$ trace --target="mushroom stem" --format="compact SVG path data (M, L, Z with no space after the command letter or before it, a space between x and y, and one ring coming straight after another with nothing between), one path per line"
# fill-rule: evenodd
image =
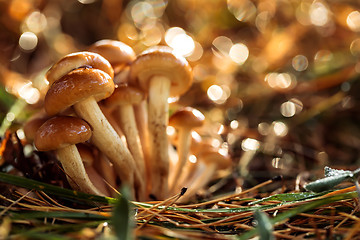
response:
M183 173L177 181L177 182L176 186L172 192L172 193L176 192L174 193L178 192L178 190L185 186L189 180L190 179L192 179L194 174L195 174L196 169L198 164L197 163L193 163L188 160L185 164L184 168Z
M118 188L116 181L116 174L113 165L103 153L100 153L99 156L99 162L98 160L95 164L95 167L104 178L108 186L109 191L110 191L112 196L117 196L118 194L115 190L119 189Z
M169 97L171 81L167 78L162 76L153 76L149 84L149 107L148 118L149 138L149 142L151 154L150 160L151 184L152 188L151 193L155 195L159 199L163 199L168 190L169 161L168 154L168 140L166 130L168 122L168 103L167 101Z
M139 200L143 198L145 188L144 187L144 183L141 179L139 172L136 172L134 160L132 156L118 135L102 113L94 97L89 97L73 105L75 110L78 115L89 123L93 129L92 141L109 159L113 164L116 171L123 184L128 184L136 193L137 191Z
M63 167L64 171L67 175L68 180L70 184L74 189L78 189L86 193L98 195L104 195L104 193L100 192L93 184L90 180L86 172L79 153L75 145L70 145L56 150L58 160L60 161Z
M179 138L178 143L178 152L179 156L177 164L176 163L174 171L171 175L170 184L170 191L174 190L175 188L177 189L179 182L178 183L179 178L184 171L184 167L188 159L191 140L191 129L183 128L179 130L178 137Z
M129 149L132 154L136 164L141 176L143 176L143 180L145 181L145 166L144 157L137 127L133 107L131 104L124 104L118 107L118 118L119 118L122 130L126 138L127 144Z
M100 109L104 115L105 117L113 128L120 138L121 140L124 136L124 134L121 129L118 122L116 120L112 113L112 110L111 110L107 108L102 105L99 105Z
M195 179L186 185L188 186L186 186L188 189L186 193L181 200L183 202L187 201L193 197L199 190L203 188L209 183L217 169L217 165L213 163L209 163L211 164L206 164L206 166L207 167L198 169L198 172L193 176L196 176L192 179Z
M149 193L151 188L150 183L150 162L149 137L148 122L147 103L145 99L138 104L134 104L134 112L138 131L143 153L145 165L145 169L147 180L146 182L148 191Z

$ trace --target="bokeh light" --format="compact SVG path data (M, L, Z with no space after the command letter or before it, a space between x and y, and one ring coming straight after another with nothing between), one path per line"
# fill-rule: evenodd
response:
M305 71L308 67L308 60L305 56L301 55L299 55L295 56L292 60L292 64L293 68L297 71Z
M303 108L303 104L302 103L299 99L295 98L293 98L281 104L280 109L281 114L285 117L292 117L296 114L300 113L301 112Z
M270 87L276 89L286 89L290 88L296 84L295 76L291 74L287 73L276 73L272 72L274 73L268 73L265 77L265 82L267 82Z
M249 55L249 51L246 45L241 43L236 43L238 44L235 44L230 48L229 55L231 59L235 62L240 65L244 63L247 59Z
M274 122L273 123L273 127L274 133L278 136L282 137L287 135L288 131L288 128L286 124L282 122L276 121Z
M316 25L317 26L323 26L327 24L330 20L329 11L327 7L322 2L318 1L314 1L314 2L311 6L309 12L310 10L310 17L312 24Z
M351 30L355 32L359 32L360 30L360 12L358 11L352 11L348 16L346 21L348 26Z
M29 15L25 21L26 28L28 28L25 30L35 33L39 33L43 31L44 31L47 26L47 20L45 15L38 11L34 11Z
M258 150L260 146L259 140L258 142L256 139L247 138L242 141L241 146L244 152L245 151L251 151Z
M22 34L19 39L19 45L22 49L26 51L30 51L35 49L38 43L38 39L36 35L34 33L30 32L26 32Z
M230 12L234 15L237 20L246 22L252 20L255 16L257 11L256 7L252 1L248 0L227 0L227 5Z

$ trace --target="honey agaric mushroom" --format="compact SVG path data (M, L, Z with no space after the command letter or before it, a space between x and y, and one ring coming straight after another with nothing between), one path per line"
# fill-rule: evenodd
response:
M191 107L187 107L182 109L175 112L169 119L169 125L174 127L174 128L178 129L178 142L177 147L178 151L179 159L174 169L174 171L171 175L170 184L170 191L176 187L177 182L182 174L185 165L189 156L189 153L191 141L191 132L193 128L200 127L204 124L205 116L199 111Z
M50 118L44 111L40 111L28 119L24 125L23 129L26 139L29 143L32 143L34 141L35 137L37 131L43 123L44 123Z
M114 71L109 62L100 55L95 53L87 52L78 52L76 53L68 54L57 62L57 63L52 66L46 74L46 78L50 86L56 81L73 70L84 67L89 67L101 70L105 72L112 78L114 77Z
M128 82L129 69L129 65L136 59L136 55L132 48L124 43L119 41L113 40L101 40L95 43L89 47L89 51L97 53L101 55L106 59L107 59L114 69L115 74L114 79L114 84L122 84ZM147 112L144 108L144 99L142 102L134 105L137 125L139 132L141 144L143 148L143 155L148 155L147 138L148 138L147 125L146 120Z
M71 106L73 106L77 115L88 122L91 126L93 130L93 135L91 140L109 159L113 164L123 184L127 184L134 190L133 192L135 195L135 188L139 199L143 199L145 190L145 184L142 180L139 173L135 169L135 165L133 157L111 125L107 120L96 102L110 96L114 90L114 84L110 75L103 71L95 68L85 68L76 69L64 75L59 79L54 79L52 84L45 97L45 110L50 115L54 115L62 111ZM56 64L48 71L62 72L55 66L62 67L63 65L69 68L65 60L59 60L64 64ZM94 52L89 55L98 55L97 59L101 59L106 62L108 61ZM85 52L78 53L85 58L90 54ZM46 76L54 76L51 73Z
M77 189L90 194L105 195L97 189L90 180L86 172L79 153L75 144L84 142L90 139L92 133L89 125L83 120L79 118L67 116L58 116L49 119L39 128L35 136L34 143L36 147L39 151L50 151L55 150L59 161L60 161L67 176L70 184L75 189Z
M168 153L168 142L166 130L168 122L168 98L178 96L186 92L190 87L192 83L192 70L185 58L177 56L173 53L172 49L168 47L163 46L150 48L142 53L137 58L132 64L130 70L130 82L135 84L141 88L144 92L148 93L148 122L149 136L151 171L151 178L152 194L161 200L168 191L169 160Z
M202 139L202 138L197 132L193 131L191 133L191 138L190 153L195 157L194 162L189 159L186 162L183 172L179 179L177 180L176 187L173 189L172 193L176 193L189 182L189 179L193 179L194 174L197 168L200 164L199 165L198 157L202 155L204 152L217 151L218 151L218 149L211 145L210 141ZM177 145L177 139L174 144Z
M144 157L138 131L136 124L135 116L134 112L133 105L139 103L144 99L144 95L142 91L134 87L128 86L127 84L123 84L118 86L110 97L104 100L104 104L109 107L115 108L118 111L115 111L120 122L120 126L126 138L127 143L128 147L134 158L137 167L141 175L144 176L144 180L146 179L145 164Z
M188 189L181 201L186 201L193 197L196 193L198 191L207 185L214 176L217 170L224 169L231 167L231 158L227 155L222 154L218 151L213 151L212 150L201 153L198 158L198 162L202 163L204 166L198 168L196 173L194 173L193 178L188 182L186 186Z
M122 42L114 40L110 40L104 39L106 40L101 40L97 42L90 46L89 51L97 53L101 55L106 59L107 59L113 68L115 73L115 79L117 74L118 76L122 70L128 66L136 59L136 55L132 48L126 44Z

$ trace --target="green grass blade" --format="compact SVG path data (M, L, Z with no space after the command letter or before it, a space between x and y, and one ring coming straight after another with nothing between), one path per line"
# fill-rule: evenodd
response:
M257 210L257 211L254 212L254 217L257 223L257 227L256 227L258 231L260 236L260 240L273 240L275 239L273 233L273 227L271 223L269 218L266 213L262 212Z
M39 211L23 212L25 211L19 212L8 212L8 214L11 218L13 220L24 220L48 218L53 218L72 219L76 219L95 220L99 221L104 220L109 220L109 217L104 216L96 214L94 214L83 212L67 212L63 211L53 212L49 212L44 210L44 212Z
M289 210L278 215L270 220L273 225L279 222L283 221L287 219L295 216L299 214L299 213L303 213L315 208L338 201L355 198L359 197L356 191L353 192L351 192L337 195L324 198L317 199L309 202L307 202L300 206L296 208ZM245 233L237 238L239 240L246 240L251 238L255 235L258 234L258 229L254 229L249 231Z
M272 201L291 202L308 199L314 197L316 197L322 194L317 193L307 192L306 192L301 192L297 193L290 193L278 194L263 198L259 200L254 201L249 203L249 205L253 205L264 202L271 201Z
M24 232L13 237L13 239L29 239L46 240L72 240L72 238L64 236L58 234L48 233L38 233L28 232Z
M16 100L15 96L12 95L6 91L4 87L0 86L0 102L3 107L8 109L13 105Z
M130 195L130 191L129 188L124 187L121 192L123 197L119 198L116 204L113 212L112 223L116 235L118 239L129 240L133 239L132 236L132 230L134 226L133 221L133 216L129 201L127 200Z
M26 105L26 102L20 99L16 100L14 104L13 104L8 112L13 114L15 120L21 113L22 113ZM0 126L0 136L3 136L6 130L11 126L12 122L13 121L9 121L6 117L2 120L2 122Z
M25 188L30 189L41 191L61 197L74 200L79 200L90 203L95 202L107 204L114 204L117 200L113 198L94 195L88 194L81 192L63 188L59 187L49 184L43 183L35 180L4 173L0 173L0 181L6 183Z
M268 204L270 205L255 206L243 207L235 208L231 208L207 209L186 208L171 207L167 207L167 210L183 212L194 213L238 213L242 212L260 210L264 210L278 206L280 205L278 204ZM141 206L146 208L150 208L154 205L150 204L137 202L131 202L135 205ZM162 209L166 206L159 206L158 209Z

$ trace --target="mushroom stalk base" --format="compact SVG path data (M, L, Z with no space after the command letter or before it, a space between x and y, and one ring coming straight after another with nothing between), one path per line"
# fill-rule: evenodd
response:
M69 145L69 146L56 150L58 160L61 162L62 166L70 184L74 189L82 191L89 194L104 195L104 193L101 193L93 184L90 180L86 172L79 153L75 145Z
M145 191L144 184L135 168L134 159L118 135L103 114L98 105L94 97L90 97L74 105L74 109L79 116L88 122L93 129L91 140L109 159L113 164L116 171L123 184L128 184L133 191L133 193L137 192L139 194L138 199L143 199L144 189Z
M168 78L160 76L154 76L151 80L149 84L148 126L149 130L149 144L151 152L150 162L151 182L152 187L151 192L158 199L164 199L168 192L169 159L168 152L168 139L166 131L168 123L168 102L171 82Z

